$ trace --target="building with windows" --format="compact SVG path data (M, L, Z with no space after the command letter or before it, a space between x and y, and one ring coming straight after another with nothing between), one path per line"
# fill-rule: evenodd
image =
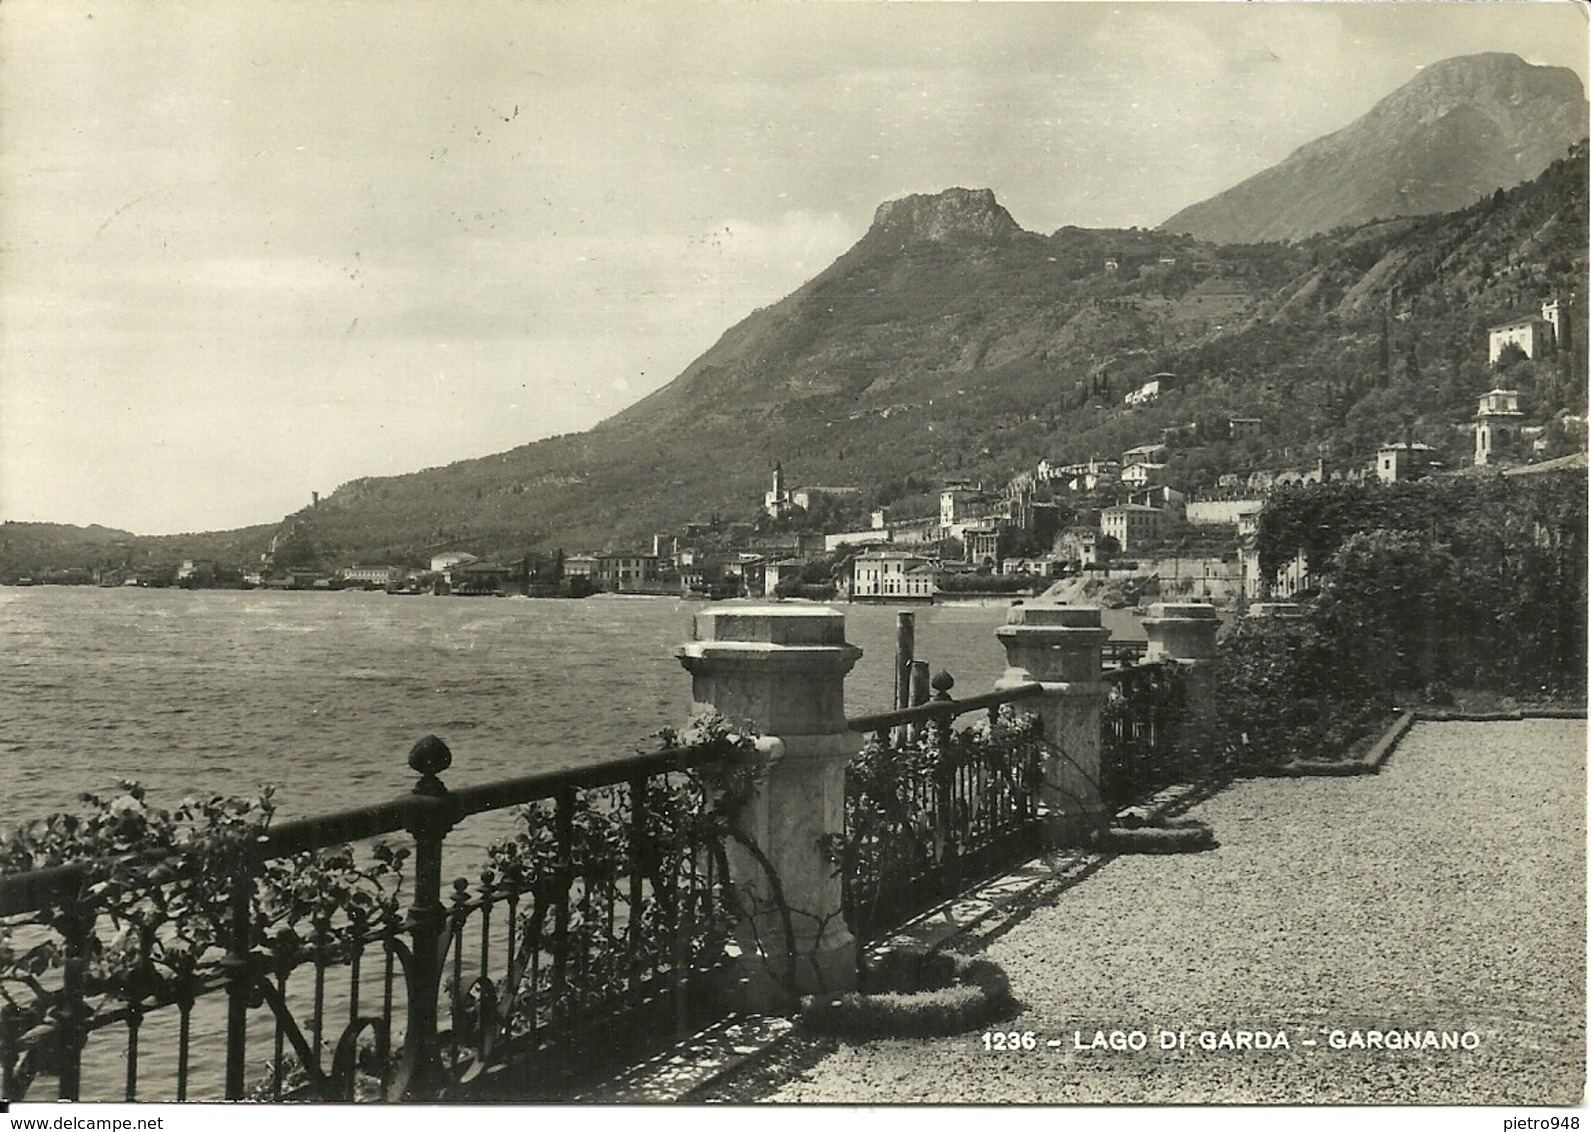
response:
M934 591L933 583L934 563L928 558L910 554L882 551L872 551L857 556L852 562L851 600L907 599L931 599Z
M1489 328L1489 363L1495 366L1508 346L1516 346L1526 357L1535 358L1557 341L1562 315L1560 304L1555 300L1548 300L1542 304L1539 316L1534 314L1512 320Z
M341 577L344 582L361 584L383 588L397 584L401 579L403 571L397 566L377 566L355 565L344 569L341 573Z
M1120 482L1129 488L1140 489L1163 482L1167 473L1167 464L1158 462L1140 461L1128 465L1121 471Z
M658 575L658 559L656 555L635 553L603 553L595 556L595 580L604 588L618 590L633 588L646 582L655 581ZM568 571L568 560L566 559L566 574Z
M1101 513L1101 534L1115 539L1122 552L1141 550L1158 539L1163 513L1158 509L1138 504L1124 504L1104 509Z

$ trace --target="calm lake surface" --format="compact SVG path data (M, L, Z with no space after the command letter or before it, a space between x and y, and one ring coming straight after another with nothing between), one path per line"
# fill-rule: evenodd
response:
M599 597L580 601L398 597L362 592L187 591L128 588L0 588L0 829L74 806L81 791L113 791L122 778L143 782L153 803L170 809L189 794L253 795L264 784L276 785L279 820L363 804L409 790L415 778L405 764L410 745L426 734L439 734L455 753L445 779L453 787L626 754L659 728L686 720L691 681L673 654L691 635L692 614L718 606L660 598ZM1004 605L916 607L917 656L956 675L958 695L987 691L1005 666L994 632L1007 616ZM849 715L890 707L896 608L844 604L848 639L865 651L846 684ZM1129 620L1107 611L1118 636L1141 636Z

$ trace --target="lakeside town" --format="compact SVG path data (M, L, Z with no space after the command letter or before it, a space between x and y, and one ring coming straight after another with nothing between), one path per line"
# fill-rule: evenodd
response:
M526 554L515 560L485 558L461 549L440 550L423 565L351 563L338 567L290 562L282 552L296 532L290 521L257 563L244 565L192 558L151 568L78 568L16 578L15 583L302 590L382 590L395 595L582 597L602 593L712 599L809 599L909 604L1037 594L1071 578L1073 595L1120 607L1164 597L1203 600L1228 607L1246 601L1290 598L1309 586L1309 564L1302 550L1278 570L1263 572L1254 540L1268 494L1285 487L1341 481L1395 483L1449 475L1523 475L1585 468L1586 418L1560 412L1549 418L1513 388L1494 387L1479 395L1469 432L1473 454L1456 468L1442 459L1443 449L1420 438L1389 439L1370 461L1338 467L1322 455L1302 465L1219 473L1214 491L1190 492L1170 474L1172 452L1213 439L1265 441L1266 420L1242 415L1169 426L1131 448L1080 462L1041 461L999 485L950 477L939 486L936 513L901 513L892 507L865 508L863 487L796 484L777 461L754 520L693 522L680 531L655 534L649 547ZM1488 366L1493 373L1521 358L1538 360L1567 345L1566 311L1551 298L1535 310L1488 328ZM1159 372L1120 399L1128 414L1176 388L1176 374Z

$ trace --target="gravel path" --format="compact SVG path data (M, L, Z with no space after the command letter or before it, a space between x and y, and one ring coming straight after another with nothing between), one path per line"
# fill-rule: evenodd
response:
M1378 777L1243 781L1192 812L1213 826L1221 847L1199 855L1121 857L992 943L985 954L1003 965L1026 1010L1004 1028L1035 1033L1037 1050L986 1052L982 1035L845 1046L767 1098L776 1102L911 1103L1260 1103L1577 1104L1585 1095L1586 723L1544 720L1500 723L1422 723L1411 732ZM1331 1049L1330 1034L1394 1030L1471 1033L1473 1049ZM1286 1031L1288 1050L1205 1050L1196 1044L1203 1031ZM1085 1049L1097 1031L1142 1031L1149 1043L1142 1052ZM1160 1031L1188 1032L1188 1049L1158 1049Z

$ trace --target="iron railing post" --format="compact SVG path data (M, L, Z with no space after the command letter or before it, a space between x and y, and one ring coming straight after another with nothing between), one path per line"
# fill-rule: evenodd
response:
M948 712L933 722L938 751L938 758L933 771L934 787L934 816L937 854L940 862L958 856L959 831L954 820L955 802L954 783L957 772L952 753L953 714ZM954 686L954 678L946 671L942 670L930 681L934 691L933 702L948 704L953 700L949 690Z
M95 915L86 907L85 872L75 873L63 901L64 912L62 930L65 952L59 1034L59 1099L80 1100L82 1051L86 1037L85 971L88 947L87 940L94 927Z
M225 972L228 999L225 1098L232 1101L243 1099L246 1086L246 1032L252 977L252 946L250 914L251 893L256 857L246 847L235 853L228 917L228 951L221 964Z
M407 976L407 1017L403 1073L403 1099L435 1099L444 1086L438 1035L438 1006L449 927L449 915L441 900L442 846L456 819L445 786L437 776L451 765L452 755L443 740L429 735L417 743L409 754L409 766L422 776L413 791L414 806L407 825L415 843L415 892L408 919L412 950Z

